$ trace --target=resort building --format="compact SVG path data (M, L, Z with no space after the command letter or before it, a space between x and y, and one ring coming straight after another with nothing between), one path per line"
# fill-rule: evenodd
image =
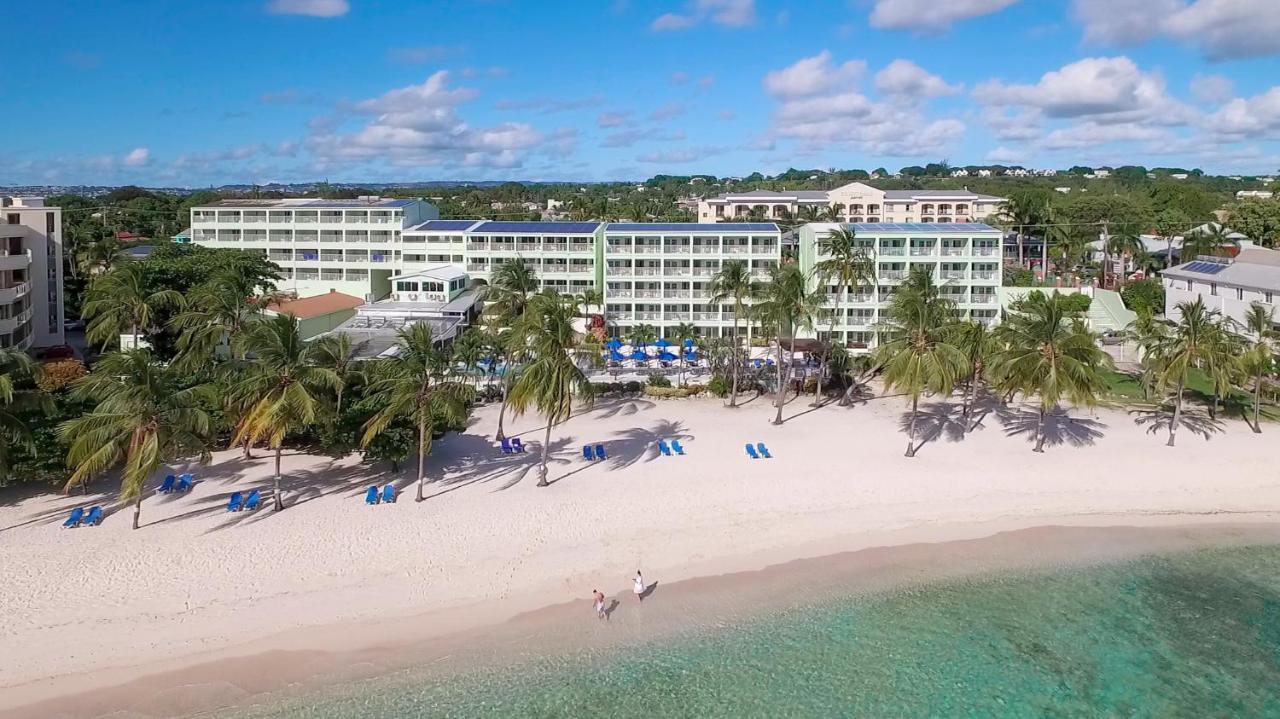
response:
M625 336L629 329L642 324L653 325L663 337L681 323L693 323L704 337L732 335L733 317L731 305L717 305L711 302L711 280L726 261L735 260L745 262L754 279L765 280L781 260L781 233L777 225L770 223L609 223L603 230L604 281L603 286L605 320Z
M312 338L332 330L347 320L355 316L357 308L366 302L361 298L331 290L330 292L303 298L285 299L268 305L263 309L266 316L288 315L298 319L299 335L304 340Z
M507 260L518 259L535 271L543 289L553 289L564 294L578 294L590 288L601 286L602 222L532 222L470 221L470 228L450 229L469 221L436 221L426 223L407 232L406 248L413 247L414 262L405 262L404 269L409 270L416 266L417 258L425 257L424 263L448 254L454 264L461 264L468 276L488 282L493 270Z
M884 313L898 287L916 265L928 267L941 288L942 296L953 301L964 316L989 324L997 323L999 315L998 289L1002 282L1001 231L980 223L944 223L910 224L868 223L855 224L811 223L799 229L799 261L802 270L809 274L826 257L819 244L831 231L843 227L854 231L856 240L876 263L876 284L851 289L842 299L835 284L828 287L828 301L816 326L818 337L844 343L852 349L865 350L876 347L876 325L885 318ZM831 312L835 314L834 335L831 330Z
M881 190L860 182L854 182L829 191L801 191L779 192L764 190L725 194L705 199L698 204L698 220L702 222L740 221L747 218L771 220L796 218L829 220L850 223L946 223L979 221L997 212L1004 198L974 193L967 190Z
M474 321L482 308L481 296L469 276L455 265L443 264L396 276L391 279L393 290L385 299L362 304L355 308L355 316L336 326L330 331L346 333L351 339L359 358L372 358L394 353L399 331L407 326L423 323L430 325L434 339L438 342L449 342Z
M1274 308L1276 296L1280 296L1280 251L1256 247L1245 247L1234 258L1211 256L1203 256L1165 270L1161 273L1165 294L1165 316L1175 322L1182 318L1177 304L1201 299L1207 308L1218 311L1224 316L1243 323L1251 305L1256 302Z
M0 324L0 348L15 347L21 349L64 345L63 268L63 246L61 208L45 206L43 198L29 197L0 197Z
M284 278L279 288L302 297L336 291L370 300L389 294L391 277L400 272L402 230L439 216L436 207L424 201L363 196L353 200L291 199L269 200L227 200L191 208L191 242L202 245L257 251L281 267Z

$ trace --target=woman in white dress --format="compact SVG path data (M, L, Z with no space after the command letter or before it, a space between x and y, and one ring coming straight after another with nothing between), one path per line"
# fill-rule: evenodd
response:
M638 600L642 602L646 586L640 571L638 570L634 579L634 583L633 590Z

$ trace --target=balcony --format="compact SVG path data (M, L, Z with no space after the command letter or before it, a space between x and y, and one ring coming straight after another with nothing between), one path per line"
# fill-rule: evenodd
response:
M696 267L692 269L692 275L698 277L710 277L715 275L718 270L714 268L704 267Z
M611 298L632 298L634 294L633 290L625 289L620 289L616 290L607 290L606 295Z
M7 270L16 270L28 268L32 262L30 250L26 250L16 254L0 256L0 271Z
M728 245L721 250L726 254L747 254L751 251L748 246Z
M886 246L879 249L878 254L884 256L905 256L906 252L905 247L899 246Z
M7 304L12 302L28 294L31 286L29 282L25 282L6 288L0 288L0 305Z
M607 266L605 274L608 276L630 276L634 273L633 268L616 266Z
M637 254L660 254L662 250L660 246L654 245L648 245L638 244L634 246L633 252Z
M962 256L966 254L964 247L943 247L941 251L942 256Z
M216 215L210 214L195 214L192 218L193 224L198 224L215 223L217 220Z
M941 279L966 279L967 273L962 270L944 270L940 272Z
M636 312L636 319L642 321L656 321L661 320L661 312Z
M692 314L695 321L720 321L720 315L716 312L696 312Z
M540 247L539 243L519 243L517 246L517 251L524 252L533 252L538 251Z
M14 317L5 319L0 319L0 333L9 334L13 332L19 327L29 322L33 314L32 308L28 309Z
M667 312L665 316L667 320L684 321L688 321L691 317L690 313L684 312Z
M970 302L976 304L984 304L982 305L993 304L996 302L996 296L993 294L976 294L971 297Z
M720 252L720 247L713 245L694 245L692 249L694 254L714 254Z
M910 248L910 255L915 257L934 256L934 248L930 246L926 247L918 247L914 246Z
M480 263L470 263L466 265L467 272L487 272L489 268L488 264Z
M662 297L669 299L677 298L682 299L687 299L691 297L691 291L687 290L670 290L663 292Z
M590 273L594 271L593 267L589 265L570 265L569 270L570 273Z
M569 246L568 251L572 253L589 253L593 252L593 245L589 243L571 243Z
M902 280L906 278L907 274L906 270L880 270L877 277L881 280L888 280L892 281L897 280Z
M687 245L668 245L663 247L664 253L673 254L686 254L690 253L690 247Z
M624 254L633 252L633 247L629 244L611 244L613 243L607 245L607 251L610 253L615 253Z
M987 270L975 270L973 273L973 279L991 280L996 279L997 274L995 271Z
M979 256L995 256L998 252L998 248L991 246L993 247L975 247L972 254Z
M550 252L565 252L568 248L567 244L563 243L543 243L543 251Z
M294 218L294 223L317 223L318 219L315 215L297 214Z
M660 290L643 289L635 290L635 297L640 298L659 298L663 295Z
M468 251L486 251L490 248L487 243L480 242L478 243L467 243L465 249Z

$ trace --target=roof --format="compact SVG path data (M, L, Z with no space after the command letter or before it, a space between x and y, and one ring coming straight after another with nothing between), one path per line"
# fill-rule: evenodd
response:
M938 199L993 200L1002 200L1003 198L987 195L982 195L966 190L886 190L883 197L887 200Z
M1225 227L1218 223L1209 222L1190 229L1184 234L1189 235L1210 234L1220 228L1224 230L1225 235L1228 239L1235 240L1240 240L1249 239L1246 235Z
M1161 274L1176 279L1185 279L1268 292L1280 292L1280 252L1261 248L1246 248L1233 260L1211 261L1198 259L1164 270Z
M824 201L828 199L828 191L818 190L808 190L776 191L761 189L746 191L724 193L712 198L708 198L708 201L725 201L730 198L751 199L788 199Z
M388 198L331 200L308 198L286 198L284 199L230 199L193 207L193 209L212 208L263 209L337 209L402 208L416 203L421 200Z
M363 299L334 291L324 294L269 304L266 309L277 313L291 315L300 319L319 317L345 310L353 310L364 303Z
M592 234L601 226L601 222L547 222L485 221L470 231L477 233L486 234L507 233L550 234Z
M484 221L473 219L471 220L432 220L424 222L409 228L404 231L432 232L441 231L452 232L465 231Z
M610 223L605 227L605 232L704 232L720 234L734 232L780 232L778 226L773 223Z
M419 277L426 277L446 281L468 277L467 273L457 266L449 263L444 263L417 270L411 271L391 277L390 282Z
M1001 233L998 229L985 224L976 223L855 223L842 225L859 233L875 234L883 233L955 234L992 233Z

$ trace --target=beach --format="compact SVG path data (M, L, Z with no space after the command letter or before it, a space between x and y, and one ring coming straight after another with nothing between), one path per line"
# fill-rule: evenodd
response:
M395 475L359 462L288 453L284 459L287 510L229 514L223 510L230 492L270 487L271 458L259 449L251 461L223 450L209 467L177 466L201 480L188 495L147 497L139 531L129 529L130 507L111 514L100 527L62 530L61 521L70 507L112 502L108 483L93 486L88 497L37 496L0 506L0 557L7 574L0 596L6 621L0 633L0 710L119 685L152 674L268 652L332 652L391 645L488 626L540 608L577 601L586 607L593 587L625 602L636 569L662 584L757 570L791 561L871 548L967 540L1039 526L1138 527L1274 521L1280 512L1280 491L1266 440L1237 419L1214 423L1193 413L1175 448L1166 447L1158 416L1112 409L1076 410L1051 422L1047 452L1031 452L1034 414L1028 407L990 408L977 429L960 437L957 404L922 403L924 443L914 458L905 458L904 398L879 396L847 407L809 408L807 396L788 404L783 426L770 425L774 409L763 396L733 411L717 400L602 400L552 431L551 487L534 487L544 426L535 415L506 421L530 451L506 456L494 446L497 406L479 408L467 432L440 440L428 462L428 502L414 503L412 466ZM365 487L390 481L402 488L394 505L365 506ZM591 464L582 459L581 445L603 442L611 458ZM661 457L656 441L680 438L685 456ZM773 458L753 460L743 450L744 442L766 442ZM258 671L258 682L265 691L274 679Z

